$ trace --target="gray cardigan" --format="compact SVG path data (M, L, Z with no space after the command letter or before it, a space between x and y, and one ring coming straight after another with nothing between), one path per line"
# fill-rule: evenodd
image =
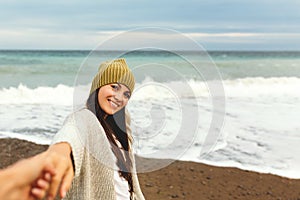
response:
M64 123L64 124L60 131L54 137L52 144L63 142L69 143L72 149L72 154L75 166L75 175L73 179L71 188L64 199L85 200L101 199L102 200L115 200L116 198L114 186L114 169L115 165L113 161L114 157L110 145L103 128L96 117L92 112L85 108L75 112L68 116ZM133 173L132 176L133 178L134 200L145 200L139 185L137 174ZM130 125L130 120L129 115L126 114L126 126L128 134L131 134ZM134 156L131 150L130 155L133 160L134 172L136 171L135 168Z

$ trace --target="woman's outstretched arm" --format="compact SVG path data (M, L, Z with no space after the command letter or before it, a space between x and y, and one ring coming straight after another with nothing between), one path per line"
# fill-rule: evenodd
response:
M71 156L71 147L68 143L64 142L60 142L62 143L57 143L50 146L48 150L46 152L48 157L52 159L52 163L56 171L56 174L52 177L51 182L51 184L48 193L48 199L54 199L58 191L61 198L65 197L66 193L69 189L71 186L72 180L74 176L74 171Z

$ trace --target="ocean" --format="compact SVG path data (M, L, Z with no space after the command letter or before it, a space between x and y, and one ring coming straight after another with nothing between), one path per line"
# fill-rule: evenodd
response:
M128 107L131 114L136 153L145 157L168 158L200 162L218 166L232 166L253 171L270 173L292 178L300 178L300 147L300 125L297 120L300 113L300 52L228 51L212 51L203 56L200 52L189 51L176 53L159 51L137 51L122 55L135 74L137 83ZM67 115L84 103L89 90L89 84L101 61L120 56L120 52L114 51L100 51L93 54L88 51L6 50L0 50L0 113L1 117L0 130L0 138L10 137L23 139L42 144L49 144L52 138L62 125ZM215 134L209 145L209 152L201 154L210 134ZM220 126L211 131L211 124L217 122ZM221 83L220 91L213 87L215 82ZM218 99L217 104L212 103L214 99ZM214 114L221 117L216 119Z

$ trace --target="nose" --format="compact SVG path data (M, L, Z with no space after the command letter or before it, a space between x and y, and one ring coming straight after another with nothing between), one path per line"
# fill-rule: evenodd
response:
M114 96L114 98L118 101L122 101L123 100L123 96L121 92L116 92Z

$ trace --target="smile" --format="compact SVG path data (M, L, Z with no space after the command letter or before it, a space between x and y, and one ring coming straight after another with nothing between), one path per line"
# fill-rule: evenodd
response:
M119 104L118 104L110 99L108 99L109 103L110 103L111 107L115 108L119 107Z

